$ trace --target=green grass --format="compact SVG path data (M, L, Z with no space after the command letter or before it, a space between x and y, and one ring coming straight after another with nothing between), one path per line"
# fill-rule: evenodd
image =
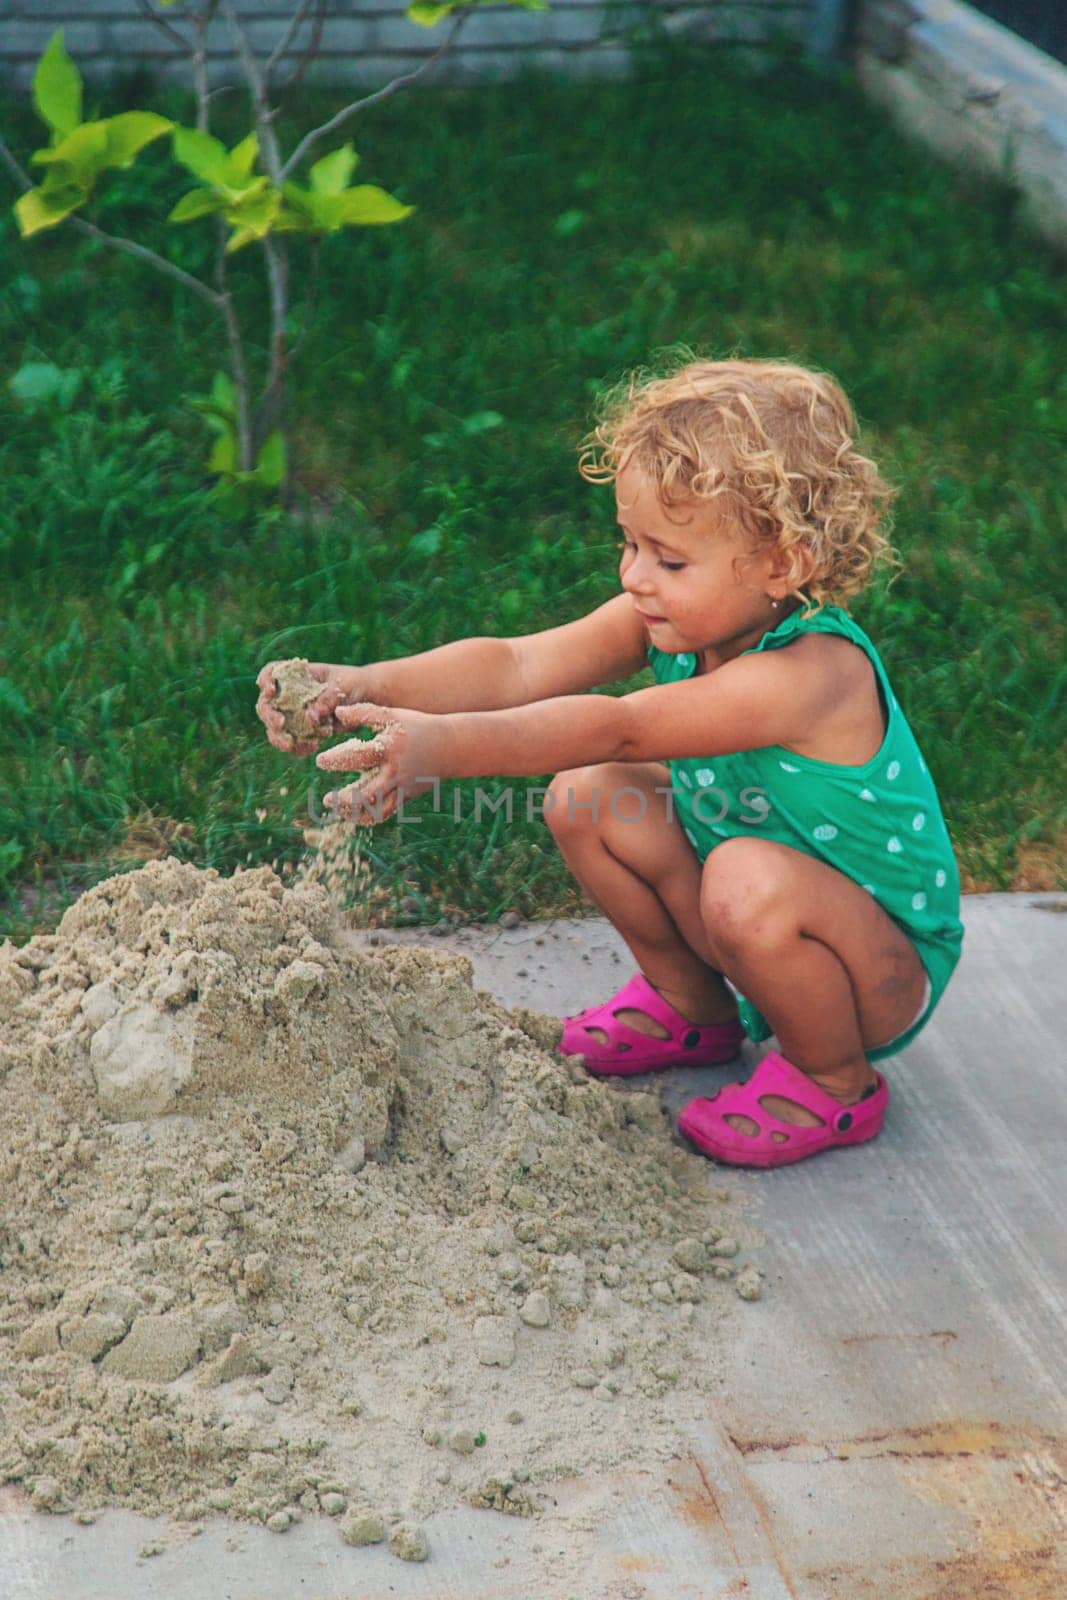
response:
M63 230L22 244L6 204L0 222L0 332L7 376L24 361L51 361L85 375L70 411L30 414L0 384L0 924L17 936L52 924L71 892L136 856L153 827L186 858L218 867L296 859L311 767L271 750L252 712L256 668L279 653L353 662L419 650L461 635L531 631L582 613L615 592L612 493L578 479L575 453L599 385L679 340L707 353L786 357L832 371L855 402L869 452L901 490L893 533L907 571L852 606L878 645L937 781L967 885L989 889L1065 884L1064 441L1067 430L1067 306L1061 264L1019 225L1011 191L959 178L904 142L844 74L785 61L753 79L718 55L653 61L639 83L570 86L542 78L476 92L398 96L352 127L363 178L418 206L409 222L328 242L313 312L303 299L307 257L294 245L295 319L310 324L291 388L301 490L297 513L226 514L201 470L206 438L183 397L208 389L222 343L200 304L160 277ZM381 918L408 895L418 917L575 911L580 902L540 823L472 822L469 785L460 826L443 816L370 836ZM184 187L153 152L107 191L98 222L167 250L187 269L206 275L208 229L168 230L158 221ZM5 137L23 157L42 140L22 101L2 109ZM321 92L293 107L282 144L342 102ZM251 250L234 262L240 302L254 312L261 293ZM187 105L139 87L125 98L189 118ZM98 97L100 115L122 108L119 92Z

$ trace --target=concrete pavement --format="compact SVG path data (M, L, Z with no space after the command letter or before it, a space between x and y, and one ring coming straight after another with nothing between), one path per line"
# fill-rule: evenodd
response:
M695 1420L677 1461L559 1487L559 1515L534 1523L464 1508L430 1519L433 1559L421 1567L403 1566L382 1550L348 1550L332 1525L306 1522L280 1538L259 1529L213 1521L195 1538L185 1530L154 1558L138 1555L162 1525L124 1512L107 1512L92 1528L32 1513L15 1490L0 1491L0 1594L19 1600L100 1600L117 1592L146 1600L285 1599L582 1600L963 1600L1060 1600L1067 1591L1067 1042L1067 894L967 896L963 961L932 1023L912 1048L886 1065L894 1094L885 1131L875 1144L772 1173L729 1173L765 1234L766 1297L739 1319L718 1395ZM477 982L505 1001L560 1015L610 995L630 973L629 954L608 924L597 919L458 930L441 940L417 929L394 937L471 957ZM674 1071L659 1080L671 1108L723 1081L723 1071ZM740 1076L758 1059L748 1046Z

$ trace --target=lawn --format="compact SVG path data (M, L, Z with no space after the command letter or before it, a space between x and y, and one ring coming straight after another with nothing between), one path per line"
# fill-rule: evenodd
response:
M165 849L206 866L298 860L313 767L272 750L253 714L255 670L278 654L357 662L420 650L463 634L530 632L589 610L616 590L612 493L578 478L575 456L599 387L681 340L703 354L785 357L833 372L854 401L868 451L900 490L892 533L906 570L851 605L876 641L937 782L967 889L1067 887L1064 583L1067 306L1061 262L1019 226L1010 190L961 178L904 142L843 71L784 60L756 78L719 55L657 55L630 84L572 85L531 75L517 85L397 96L352 126L361 175L418 207L409 221L328 241L312 306L303 246L294 245L295 321L307 331L291 386L299 488L296 510L224 511L202 466L209 443L187 397L207 391L224 345L202 304L168 281L64 230L21 243L8 203L0 216L0 464L0 929L18 937L53 924L71 895L104 874ZM374 883L358 914L381 921L575 912L581 903L540 822L474 816L469 784L459 808L367 835ZM209 227L167 230L159 221L185 187L152 150L108 189L95 217L207 276ZM30 360L81 373L67 408L26 409L5 381ZM95 97L101 116L137 103L191 121L184 99L130 83ZM25 98L7 97L0 126L22 159L43 140ZM283 118L283 146L343 101L318 90ZM257 263L248 250L234 264L242 304L258 305ZM223 135L247 130L232 100Z

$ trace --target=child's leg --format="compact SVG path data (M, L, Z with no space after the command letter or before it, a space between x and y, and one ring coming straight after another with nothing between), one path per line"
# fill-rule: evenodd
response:
M924 992L925 972L914 945L869 893L841 872L797 850L770 840L729 839L712 851L704 865L701 907L713 960L768 1019L784 1056L834 1098L851 1105L878 1079L864 1052L894 1038L912 1023ZM819 1120L787 1101L774 1100L766 1108L783 1120L809 1125Z
M656 763L610 763L560 772L551 785L544 817L575 877L625 939L641 972L675 1009L698 1026L736 1019L736 1004L714 966L700 911L701 867L676 818L667 812L667 796L654 790L670 787L669 769ZM619 1018L637 1030L662 1037L664 1028L642 1012L625 1010Z

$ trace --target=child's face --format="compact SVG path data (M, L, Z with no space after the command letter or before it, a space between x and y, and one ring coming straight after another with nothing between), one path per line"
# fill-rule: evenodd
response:
M624 541L619 579L647 626L650 642L667 653L714 651L721 660L730 659L758 640L780 615L771 605L771 573L775 566L772 552L754 553L744 533L726 520L721 503L691 502L671 507L669 517L649 480L638 467L626 465L617 474L615 487L619 521Z

